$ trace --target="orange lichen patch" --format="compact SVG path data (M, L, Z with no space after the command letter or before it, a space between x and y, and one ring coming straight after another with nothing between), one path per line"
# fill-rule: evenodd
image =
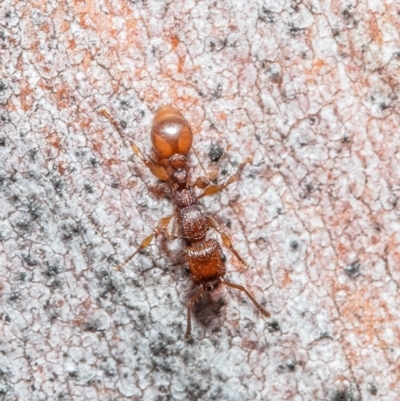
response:
M85 29L89 29L90 27L90 23L88 15L83 11L82 10L79 14L79 16L77 19L79 23L80 26Z
M310 70L308 70L309 74L308 74L306 82L309 83L316 84L316 77L320 71L326 64L323 60L319 59L316 59L313 64Z
M80 128L84 131L89 131L89 129L92 123L92 119L86 116L81 116L79 120L79 124ZM102 138L103 136L101 132L97 134L101 136Z
M324 61L320 59L318 59L313 63L313 67L314 71L316 68L317 70L326 65Z
M91 300L90 299L86 299L82 304L84 310L89 310L91 308L92 304Z
M352 62L347 65L345 65L346 71L349 75L358 75L360 71L360 67L358 65L353 62ZM351 53L350 52L352 58L354 59L357 57L358 57L356 51L352 50ZM371 86L371 84L369 82L367 86Z
M37 83L36 85L42 89L44 89L46 91L50 92L55 89L54 88L54 87L48 83L49 82L43 79L40 79Z
M250 350L254 350L258 348L259 344L257 341L248 340L244 340L241 342L241 346L243 349Z
M351 202L344 201L343 202L337 203L336 206L336 213L332 215L330 219L329 219L331 227L336 228L341 227L345 224L350 223L354 218L354 211L350 203Z
M133 37L132 36L132 35L137 36L137 21L133 19L130 19L126 21L126 29L129 34L129 38Z
M381 32L378 26L376 17L373 15L371 15L371 17L368 21L369 30L371 39L379 45L383 45L382 44L383 41Z
M339 242L338 246L336 248L337 253L340 255L345 255L347 254L349 250L348 249L344 244Z
M276 84L277 84L280 89L282 88L283 79L282 74L278 73L271 75L271 81Z
M396 267L400 266L400 241L399 234L395 233L396 234L392 234L387 244L386 251L387 249L387 254L389 255L391 264Z
M69 21L66 21L64 15L65 15L63 10L60 8L59 7L58 12L56 18L60 21L62 22L57 25L61 28L61 32L64 33L70 30L70 25Z
M81 67L82 65L84 69L87 72L90 67L93 59L91 54L87 52L84 58L81 63Z
M396 136L392 135L388 135L384 136L384 140L382 140L383 136L380 136L383 134L377 134L379 131L380 133L387 132L396 132L397 128L399 124L399 120L398 116L394 113L390 113L383 119L378 121L375 119L370 119L367 126L368 128L368 133L374 148L375 152L381 160L390 160L397 151L397 140ZM395 84L389 83L390 87L395 87Z
M178 46L180 42L179 38L175 35L170 37L170 40L172 47L173 50Z
M46 23L40 25L40 30L46 34L49 34L52 28L50 24Z
M68 45L68 49L73 50L75 50L76 46L76 42L75 39L71 39L70 41L69 39Z
M32 107L34 100L32 96L29 96L33 93L33 89L29 86L28 87L27 79L24 78L21 83L22 89L20 93L19 97L21 104L23 110L26 111L30 109Z
M65 108L69 106L69 90L65 87L63 87L57 91L55 95L56 95L57 101L57 106L60 108Z
M360 327L354 329L359 332L361 337L364 336L364 339L369 342L373 341L376 336L376 328L381 326L381 324L386 320L381 317L376 316L376 309L369 299L365 299L365 295L364 291L357 291L353 294L348 289L348 296L345 303L340 308L342 316L350 322L356 322Z
M281 287L285 287L290 284L292 283L291 277L290 276L290 272L288 270L284 270L284 276L282 280L281 281Z
M104 39L112 37L116 39L121 31L113 26L113 19L101 9L97 1L91 0L82 1L76 0L69 4L69 6L77 17L76 19L83 28L87 29L91 27L98 27L98 31ZM128 7L122 4L121 3L119 11L121 15L127 20L124 27L129 38L129 44L136 49L140 49L142 45L141 41L136 41L133 39L137 37L139 31L137 28L137 21L131 17L132 15L132 10ZM106 5L115 12L115 8L111 1ZM116 57L110 57L110 59L117 59L120 52L116 50Z
M79 23L83 28L88 29L92 25L92 21L96 21L96 24L93 24L104 28L110 25L110 20L106 21L106 18L101 18L101 14L98 6L95 1L91 0L82 1L78 0L69 2L69 6L72 10L76 18ZM93 20L90 18L93 17Z
M236 129L239 130L243 127L247 125L242 122L238 122L236 125Z
M101 150L102 146L102 142L98 141L94 141L93 140L92 145L94 151L99 153Z
M64 167L64 163L63 162L59 162L57 166L58 172L59 170L60 175L64 175L65 171L66 171L66 167Z
M54 134L50 134L47 138L49 143L58 150L60 150L61 146L60 147L61 141L61 140L59 136L57 134L53 133Z
M17 107L15 103L17 99L18 98L14 97L9 101L7 101L7 104L6 102L9 112L14 111L18 108Z
M113 159L108 159L103 161L103 166L107 167L108 168L112 167L114 165L119 165L121 164L121 160L117 159L115 159L111 158Z
M32 0L30 3L31 6L35 8L40 10L42 13L46 12L46 2L44 2L40 0L34 1L36 0Z
M380 242L379 238L375 236L371 236L371 237L370 239L372 244L374 245Z
M90 299L87 299L79 305L76 309L77 314L75 319L73 319L73 324L79 326L83 324L87 318L91 316L92 315L94 311L92 303Z
M53 69L47 66L42 66L41 69L47 76L52 70Z
M190 96L186 94L182 95L182 85L177 86L171 86L169 89L169 95L170 99L173 99L171 103L178 105L188 105L183 107L189 107L193 105L198 104L199 99ZM159 102L160 94L158 89L153 87L149 87L144 93L143 100L150 104L156 104ZM169 81L171 77L171 74L162 74L163 78Z
M183 71L183 67L185 62L185 58L187 57L183 56L181 57L179 57L178 62L177 72L180 73L184 72Z
M199 103L199 99L188 95L183 96L176 93L175 92L175 97L180 104L187 105L185 106L189 108L192 106Z
M225 112L221 112L217 114L217 118L222 121L225 121L227 117Z
M63 306L65 302L63 299L59 299L55 304L55 306L59 307L59 308Z
M123 186L126 188L127 188L131 189L137 186L137 181L130 181L125 185Z

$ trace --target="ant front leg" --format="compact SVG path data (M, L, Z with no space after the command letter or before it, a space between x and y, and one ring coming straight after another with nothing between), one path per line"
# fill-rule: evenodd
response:
M149 169L154 176L164 181L168 181L169 177L167 172L164 167L161 166L155 163L148 159L146 159L141 151L137 146L135 143L131 142L130 144L132 149L136 156L138 156Z
M196 180L195 185L197 187L205 190L196 198L199 199L206 196L213 195L223 190L229 185L237 180L245 164L251 163L252 159L248 158L240 164L236 173L230 176L226 182L222 184L211 184L206 178L200 177Z
M149 169L154 176L166 182L169 178L167 172L164 167L161 166L146 158L142 152L137 145L133 142L130 143L132 150L135 155L139 157L142 161ZM105 110L100 110L100 114L107 118L111 123L122 138L124 139L124 134L121 129L120 126L114 118Z
M224 244L237 258L243 265L249 268L249 266L234 248L230 239L225 232L222 231L219 226L217 222L210 216L206 216L206 219L210 227L214 229L219 233Z
M159 220L157 226L149 236L144 239L136 251L128 258L122 263L117 266L116 270L121 270L123 267L125 265L139 252L149 246L153 238L157 235L164 231L165 231L171 220L175 215L175 213L172 214L163 218Z

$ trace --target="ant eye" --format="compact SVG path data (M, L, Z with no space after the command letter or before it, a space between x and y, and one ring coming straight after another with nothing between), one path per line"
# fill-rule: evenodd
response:
M226 255L223 253L221 253L221 260L224 262L226 262Z
M189 266L185 264L183 267L185 274L190 275L190 270Z

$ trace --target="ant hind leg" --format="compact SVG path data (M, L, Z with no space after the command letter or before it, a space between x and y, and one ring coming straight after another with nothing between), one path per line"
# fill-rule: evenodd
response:
M200 297L204 290L202 286L200 286L200 287L196 293L189 301L187 305L187 328L185 336L185 340L189 340L191 336L191 313L193 305L197 302L198 298Z
M242 258L233 246L231 241L227 234L221 230L218 224L213 217L209 216L206 216L207 221L210 227L214 229L219 233L224 244L237 258L244 266L249 267L249 266Z
M228 282L224 280L223 283L228 286L232 288L236 289L243 292L249 297L256 307L264 316L269 317L271 316L269 312L262 307L255 299L253 296L245 287L234 283Z

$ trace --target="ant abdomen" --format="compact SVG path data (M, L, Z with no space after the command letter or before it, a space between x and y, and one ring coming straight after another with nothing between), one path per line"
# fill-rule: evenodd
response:
M151 133L151 139L156 153L162 158L167 159L176 154L187 155L191 147L193 137L191 129L188 123L180 111L170 106L164 106L157 111L154 118Z

